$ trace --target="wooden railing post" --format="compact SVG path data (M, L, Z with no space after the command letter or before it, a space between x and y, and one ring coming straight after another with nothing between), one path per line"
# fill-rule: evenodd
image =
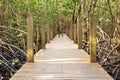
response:
M42 42L41 40L42 45L42 49L45 49L46 48L45 43L46 39L45 38L45 24L43 20L42 22L41 30L41 34Z
M77 27L76 23L73 24L74 30L74 43L77 43Z
M71 23L71 39L74 40L74 30L73 23Z
M69 31L68 25L66 25L66 29L65 32L69 37L69 34L68 29Z
M55 31L56 27L57 26L53 26L53 38L54 38L56 34L56 29Z
M72 39L72 34L73 36L72 31L72 24L71 22L69 31L70 39Z
M27 17L27 62L34 62L34 58L33 47L33 18L32 14L28 14Z
M50 43L50 25L48 23L47 34L47 42Z
M51 22L49 26L51 26L49 28L50 32L49 36L50 34L50 40L52 40L52 31Z
M36 41L36 51L40 50L39 49L39 47L40 41L39 43L40 35L40 31L39 26L37 26L36 33L37 38Z
M82 49L82 37L83 33L82 28L82 20L78 20L78 49Z
M93 14L91 14L90 19L90 56L91 60L89 60L93 63L96 62L96 16Z
M53 25L51 23L50 30L50 36L51 34L50 38L52 41L53 37Z
M71 39L70 32L70 26L69 24L68 30L68 34L70 39Z

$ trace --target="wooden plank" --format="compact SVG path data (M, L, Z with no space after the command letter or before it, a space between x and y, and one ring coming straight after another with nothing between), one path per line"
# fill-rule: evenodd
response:
M52 40L50 44L46 44L46 49L41 49L35 56L35 63L27 63L24 65L22 67L10 80L113 80L106 72L101 66L96 63L90 63L89 59L90 59L89 55L83 50L81 49L77 49L78 46L71 40L65 35L64 36L59 38L57 35L53 40Z

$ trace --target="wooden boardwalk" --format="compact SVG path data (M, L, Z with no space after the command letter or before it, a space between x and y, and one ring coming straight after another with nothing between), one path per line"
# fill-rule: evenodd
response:
M21 69L17 71L17 73L9 80L113 80L106 72L101 66L96 63L90 63L89 55L83 50L81 49L82 50L77 49L77 45L72 42L65 34L64 37L60 37L60 38L56 36L51 42L51 43L46 45L47 47L47 49L45 50L40 50L35 56L35 63L27 63L24 65L23 65Z

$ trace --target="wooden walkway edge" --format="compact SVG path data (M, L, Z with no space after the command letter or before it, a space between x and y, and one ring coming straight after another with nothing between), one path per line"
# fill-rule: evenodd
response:
M107 74L107 73L99 64L95 63L90 63L90 58L88 54L83 50L82 49L78 49L76 44L75 44L65 35L62 37L60 37L56 36L51 42L51 43L46 45L46 49L41 49L35 56L35 63L27 63L23 65L21 69L17 71L17 73L9 80L113 80L110 75Z

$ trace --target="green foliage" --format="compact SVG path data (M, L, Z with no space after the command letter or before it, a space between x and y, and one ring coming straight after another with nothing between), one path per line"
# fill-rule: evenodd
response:
M19 62L19 60L20 59L16 58L12 60L12 65L14 66L18 66Z
M73 13L73 7L76 2L76 11L75 16L82 15L77 13L80 5L81 5L81 0L29 0L30 4L30 10L34 17L33 20L34 18L34 24L35 30L37 26L41 27L41 23L40 22L44 20L46 23L46 24L50 23L54 24L56 22L57 16L62 15L62 16L66 16L68 19L69 20L73 17L71 17ZM28 14L27 9L27 7L26 0L6 0L5 7L5 17L4 22L6 26L8 26L18 28L26 31L26 24L27 12ZM111 21L112 23L112 19L109 7L107 1L109 0L98 0L97 4L96 5L97 7L95 9L95 13L97 16L99 21L104 23L108 23L108 25ZM112 10L112 15L114 15L115 16L118 11L117 8L117 0L110 0L110 6ZM92 3L91 5L91 0L86 0L86 4L85 7L86 5L85 11L86 9L86 14L85 12L86 17L88 17L89 11L91 7ZM0 6L2 6L2 0L0 2ZM15 24L19 25L17 26L13 25ZM20 35L22 34L18 35L18 36L22 36Z

